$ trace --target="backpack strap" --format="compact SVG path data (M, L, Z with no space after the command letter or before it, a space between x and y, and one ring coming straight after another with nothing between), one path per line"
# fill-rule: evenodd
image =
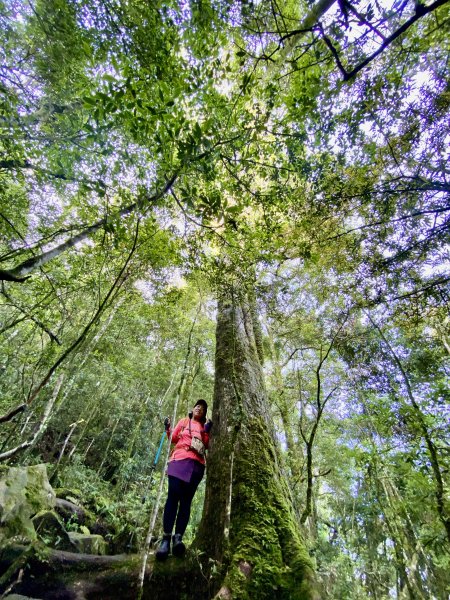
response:
M188 424L187 421L188 421L188 417L187 417L183 419L184 422L181 428L181 433L182 433ZM191 434L190 423L190 419L189 421L189 430Z

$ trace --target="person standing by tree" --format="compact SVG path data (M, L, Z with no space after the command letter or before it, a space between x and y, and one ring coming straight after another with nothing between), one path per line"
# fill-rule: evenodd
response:
M206 420L207 404L205 400L199 399L187 418L180 419L172 433L169 416L165 418L164 423L169 440L176 444L170 457L167 471L169 482L168 494L163 515L163 538L156 554L157 560L164 560L168 557L173 527L175 523L175 531L172 542L172 552L174 556L181 557L185 552L185 546L182 539L189 520L191 504L198 486L203 477L205 468L205 453L209 443L209 436L212 426L212 420Z

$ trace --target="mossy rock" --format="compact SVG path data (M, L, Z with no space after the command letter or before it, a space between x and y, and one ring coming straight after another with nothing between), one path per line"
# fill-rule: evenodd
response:
M66 499L62 499L58 497L56 500L55 512L62 518L64 522L73 521L80 525L84 525L91 529L92 527L98 520L96 515L83 507L79 502L75 503Z
M35 540L37 536L32 522L31 517L41 511L50 510L55 506L56 497L47 477L46 465L41 464L25 467L11 467L0 482L0 525L3 535L7 537L21 536L30 540Z
M86 534L75 532L69 532L70 541L79 553L87 554L104 555L107 553L107 544L102 536L95 534Z
M78 554L45 548L40 542L35 542L33 553L22 547L11 547L7 550L0 550L0 572L15 564L14 569L11 573L11 581L16 578L17 566L17 559L23 555L24 572L22 581L18 583L14 590L18 594L35 599L56 600L81 598L117 600L137 600L139 589L139 575L142 564L142 555L126 555L104 556L88 554ZM154 557L149 555L144 583L142 600L207 600L211 597L208 583L201 570L197 555L188 550L184 559L171 557L164 563L154 563ZM5 588L0 586L0 595Z
M73 545L66 530L65 529L62 522L56 514L52 511L42 511L33 517L32 521L38 538L46 544L46 545L59 550L73 551Z
M72 501L76 500L77 505L84 495L81 491L77 489L63 488L59 488L55 488L54 490L57 497L63 499Z

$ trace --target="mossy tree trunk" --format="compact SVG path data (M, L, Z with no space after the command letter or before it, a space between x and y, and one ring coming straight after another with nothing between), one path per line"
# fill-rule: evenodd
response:
M217 326L216 367L213 419L214 427L208 462L204 512L196 543L207 557L214 561L219 574L215 580L216 598L243 600L247 598L254 600L277 597L293 600L316 599L313 569L296 521L288 487L281 470L278 448L265 389L262 369L255 338L254 311L247 299L233 291L219 301Z

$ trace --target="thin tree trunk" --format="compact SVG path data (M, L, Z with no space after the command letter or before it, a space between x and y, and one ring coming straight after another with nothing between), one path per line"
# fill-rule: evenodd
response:
M450 517L448 513L445 498L445 488L438 456L438 452L429 432L427 427L425 418L413 394L409 378L398 356L378 325L369 314L369 319L388 349L392 357L400 372L405 385L408 397L413 408L416 419L427 447L435 483L435 492L437 511L446 531L448 541L450 542Z
M67 457L67 461L70 461L73 455L78 447L79 444L82 440L84 436L91 421L97 414L99 407L98 409L98 406L91 411L90 412L89 416L86 420L84 424L83 428L80 433L77 440L73 446Z
M63 353L52 366L41 381L30 393L27 403L28 405L32 402L47 383L53 374L74 350L76 350L85 339L92 326L96 323L107 306L109 301L113 300L124 283L127 279L126 270L136 249L139 231L139 220L136 226L136 231L132 247L119 273L110 289L96 311L94 315L77 338Z
M435 574L436 567L429 560L423 550L421 543L414 530L414 524L407 509L407 505L396 486L391 475L386 469L386 465L381 462L380 473L376 472L377 481L375 485L379 486L378 479L383 489L387 504L382 503L377 489L377 500L385 517L389 522L404 551L404 561L406 572L411 574L413 581L412 587L416 589L418 597L427 599L427 594L424 589L423 574L430 589L438 582L439 578ZM361 402L366 412L365 417L371 428L370 437L372 444L372 452L375 457L380 452L379 439L380 433L376 427L369 409L365 401L364 395L357 382L353 382L358 391ZM376 566L377 554L376 547L372 553ZM371 562L371 572L377 572L376 567ZM402 582L405 577L402 575ZM388 511L387 516L384 511ZM380 590L381 595L384 590Z
M300 430L301 435L305 443L306 449L307 485L305 508L300 518L300 523L304 524L311 513L312 509L313 479L313 450L315 439L326 404L336 390L336 387L330 391L325 398L323 398L321 372L323 366L328 358L336 340L345 324L348 317L348 312L333 337L327 349L324 353L321 345L320 350L320 359L315 373L316 377L316 400L315 404L316 416L310 432L307 437L302 427Z
M142 561L139 576L139 582L138 599L142 598L144 587L145 572L148 559L150 545L160 505L165 481L165 477L162 475L156 499L150 519L145 542ZM184 389L189 370L189 363L192 350L192 339L193 333L201 307L199 305L194 319L189 332L184 363L183 369L175 400L172 416L172 433L175 426L179 401ZM165 473L170 453L171 440L170 438L167 448L163 470Z
M86 461L87 456L95 440L95 436L90 442L87 447L84 453L83 457L83 461Z
M116 430L121 420L123 415L122 412L121 413L115 422L109 437L104 453L103 458L97 470L97 474L100 475L104 464L108 456L109 449L111 445Z
M141 414L135 427L130 441L124 461L125 464L132 456L135 444L148 408L148 399L143 405ZM177 372L175 372L168 386L163 395L159 400L157 404L158 410L158 414L173 385ZM127 489L127 482L124 483L124 475L121 473L118 480L117 485L118 494L124 494ZM147 497L148 492L152 483L153 469L149 477L143 497Z
M56 472L63 457L68 443L70 440L76 428L79 424L81 422L77 421L70 426L69 432L65 439L61 450L58 457L55 467L55 472Z
M83 352L81 361L74 366L72 375L66 385L60 402L59 402L54 414L56 416L64 405L66 400L72 389L77 377L82 370L82 369L100 340L107 330L119 309L127 297L124 295L115 303L110 312L110 313L94 336L91 341L87 342L86 347Z
M402 509L392 494L392 482L381 473L380 481L388 506L384 508L384 515L389 525L391 535L394 535L395 541L398 545L399 550L402 554L402 571L404 575L410 597L425 600L427 597L424 591L420 576L417 572L414 556L417 552L417 543L412 544L406 532L408 523L405 523L405 514L401 515ZM400 524L398 521L400 517Z
M60 390L64 376L62 373L58 379L52 394L48 402L47 402L41 422L31 439L7 451L0 454L0 461L6 460L14 456L19 452L25 449L33 447L41 434L45 431L51 414L52 409Z
M268 339L271 357L271 361L273 366L272 371L273 382L276 396L275 403L279 410L282 421L286 439L288 463L292 476L290 479L290 484L293 491L295 487L299 482L301 478L300 461L300 445L295 443L294 438L292 420L291 416L292 408L288 403L285 392L279 354L275 347L272 332L266 323L266 328L268 332L267 340Z

